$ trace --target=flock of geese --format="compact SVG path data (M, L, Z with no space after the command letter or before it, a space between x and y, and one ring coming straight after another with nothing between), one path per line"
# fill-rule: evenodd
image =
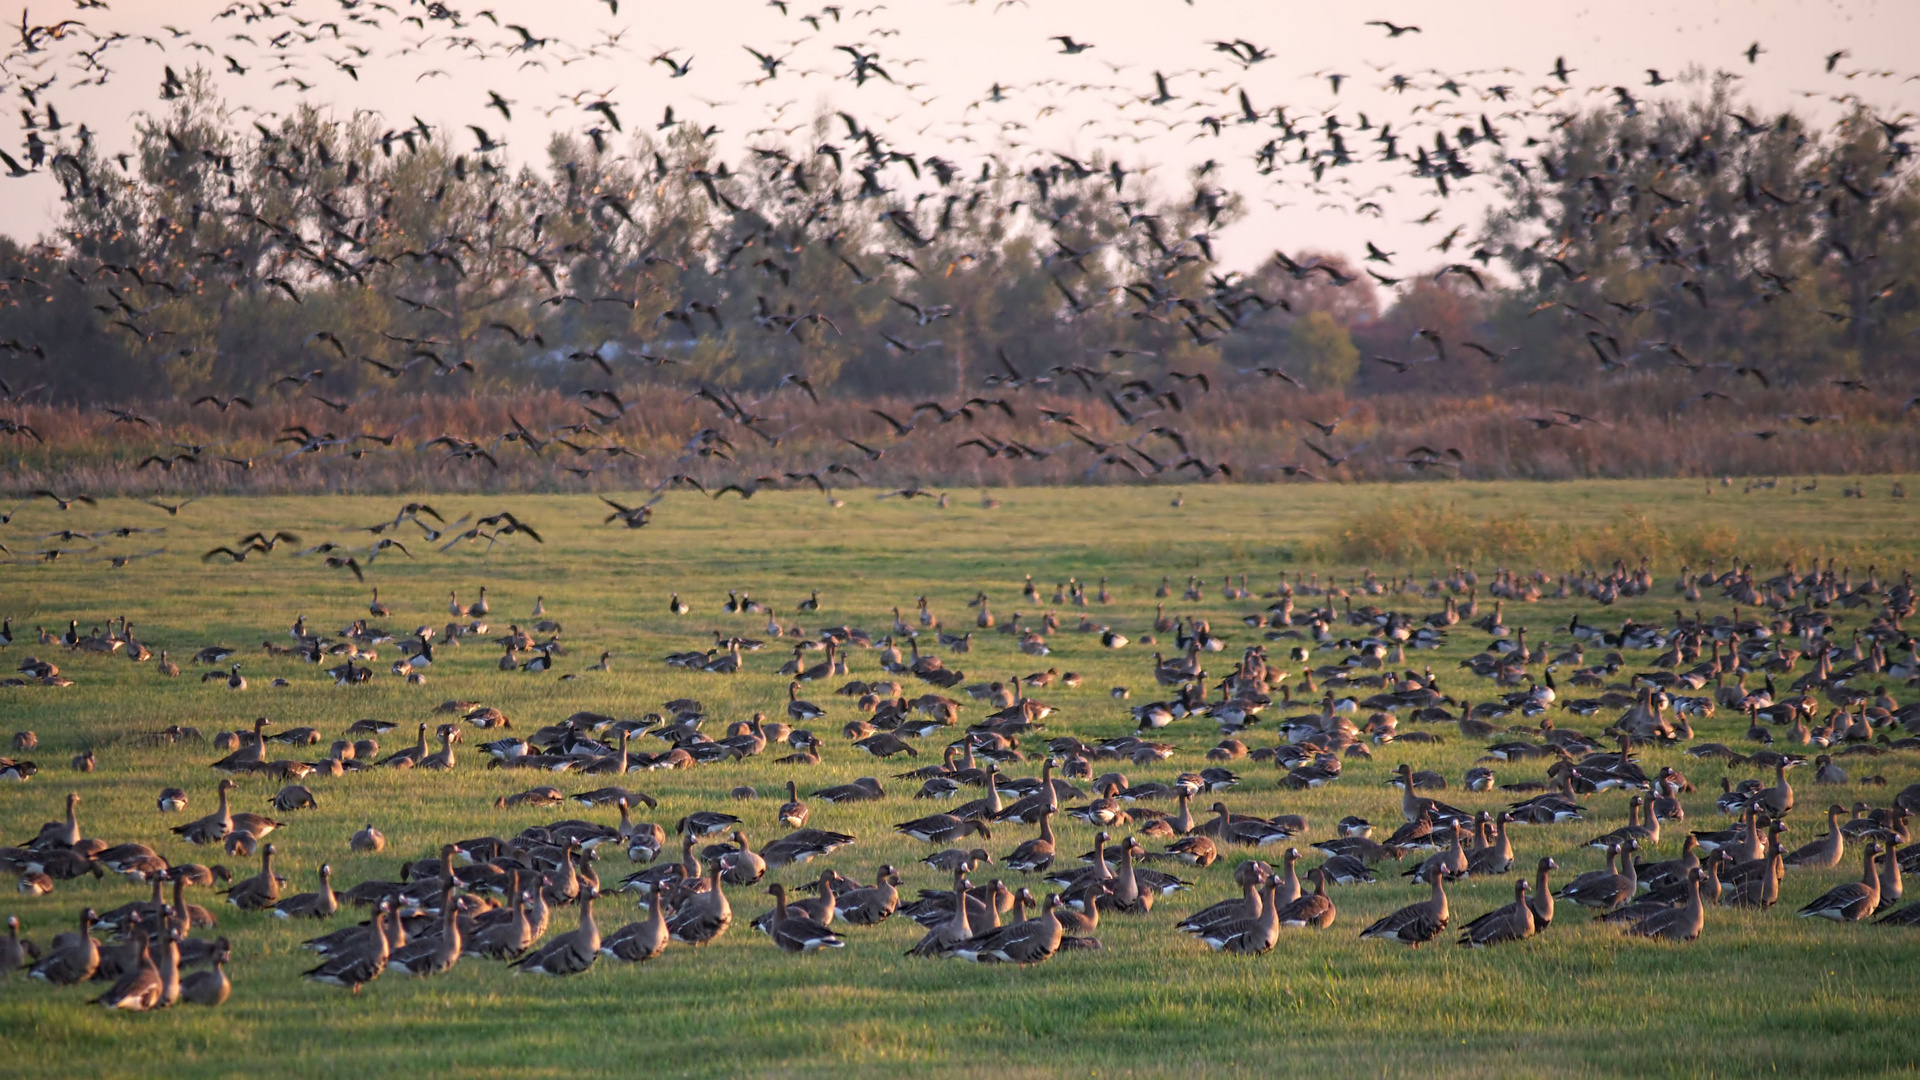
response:
M1656 591L1650 569L1621 566L1565 578L1456 570L1443 581L1281 579L1265 595L1224 578L1223 595L1263 639L1232 656L1205 617L1164 614L1178 587L1163 579L1152 632L1151 677L1166 699L1129 706L1137 731L1091 743L1069 732L1041 733L1055 709L1029 692L1081 686L1080 676L1055 669L981 683L919 647L928 635L957 660L1005 633L1024 655L1046 656L1057 618L997 620L985 592L974 596L966 634L944 629L924 599L885 636L842 626L794 641L784 722L761 714L708 735L706 706L683 697L635 720L582 711L522 736L503 712L475 701L447 701L434 752L421 722L414 745L380 756L377 738L396 723L357 721L318 763L273 758L269 745L317 746L323 735L311 726L272 733L268 718L220 736L215 810L166 830L178 843L259 862L255 874L167 858L151 842L90 838L80 824L81 795L68 795L65 816L0 853L25 895L50 894L75 877L119 875L152 891L104 913L89 906L42 948L10 916L0 967L58 987L103 983L96 1004L132 1011L227 1000L232 942L213 934L222 918L330 921L360 910L366 918L310 938L308 980L356 992L384 975L444 976L466 957L500 961L525 974L565 976L715 942L736 922L728 890L763 889L772 906L749 925L789 954L846 948L849 937L902 915L922 930L908 956L1027 966L1067 951L1099 951L1102 919L1139 917L1195 883L1178 875L1227 864L1240 893L1171 924L1216 952L1256 955L1275 949L1285 929L1331 930L1339 916L1334 890L1378 882L1398 867L1424 897L1362 927L1359 938L1416 947L1450 937L1473 949L1520 942L1546 932L1571 904L1630 935L1681 943L1700 937L1711 905L1770 909L1790 871L1862 870L1798 910L1801 917L1920 926L1920 902L1902 907L1902 873L1920 866L1908 844L1920 783L1883 805L1822 800L1825 833L1791 850L1781 841L1799 801L1788 772L1811 763L1815 787L1872 786L1837 764L1920 749L1920 704L1899 705L1886 688L1920 679L1920 647L1900 627L1914 609L1913 583L1827 567L1682 571L1672 590L1691 606L1718 597L1731 612L1605 627L1571 618L1566 649L1531 644L1503 613L1549 595L1608 604ZM271 806L288 817L317 805L305 778L371 769L452 770L467 726L498 735L480 746L490 768L587 775L717 767L770 753L790 774L819 763L832 735L814 729L830 711L798 696L806 682L838 680L856 715L840 729L846 752L913 762L908 771L808 789L792 778L772 818L787 833L756 846L740 814L690 807L669 825L633 817L662 808L653 794L616 785L569 793L544 783L498 801L499 808L584 805L618 821L561 818L513 833L450 840L396 874L336 889L330 864L303 893L274 870L280 818L232 809L239 776L284 780ZM1393 771L1401 820L1388 827L1352 814L1321 830L1300 815L1235 814L1227 800L1258 764L1295 792L1339 783L1346 764L1442 741L1446 728L1486 749L1461 786L1502 803L1469 811L1441 799L1450 779L1402 760ZM904 897L899 866L823 867L860 839L827 826L839 807L905 796L946 808L897 823L895 833L933 848L921 862L951 884ZM1605 791L1627 796L1628 821L1585 842L1606 864L1556 884L1554 858L1522 859L1515 835L1526 827L1577 828ZM1730 827L1686 829L1689 780L1671 764L1649 772L1640 751L1666 745L1773 777L1723 783L1715 805ZM1470 631L1486 643L1458 669L1491 685L1472 703L1406 655ZM1178 752L1161 729L1210 722L1221 732L1199 767L1150 781L1120 771L1159 768ZM666 657L681 668L732 675L769 642L715 633L715 646ZM1448 883L1511 874L1513 901L1455 924ZM1692 725L1723 710L1748 719L1743 748L1695 739ZM1066 817L1095 828L1091 851L1071 855L1054 829ZM640 917L604 932L598 916L617 892L636 899ZM345 840L352 852L381 853L387 838L371 822ZM163 817L185 811L187 788L167 787L155 803ZM1115 650L1134 643L1086 615L1081 627ZM1440 600L1426 613L1380 607L1392 597ZM638 869L614 880L597 867L614 851ZM853 678L849 653L876 657L875 677ZM1074 581L1055 598L1086 609L1089 590ZM727 610L758 615L767 606L736 591ZM1588 734L1565 722L1606 713L1614 719ZM187 891L218 888L220 917ZM1543 767L1536 779L1492 770L1524 763ZM1180 602L1200 601L1203 583L1190 579ZM463 617L482 619L487 601L460 606ZM15 752L33 750L37 735L17 733ZM35 775L9 757L10 779ZM1090 605L1112 599L1103 579ZM1865 618L1842 635L1847 611ZM1324 858L1305 869L1302 847ZM1030 577L1022 596L1042 604ZM799 867L795 883L768 880Z

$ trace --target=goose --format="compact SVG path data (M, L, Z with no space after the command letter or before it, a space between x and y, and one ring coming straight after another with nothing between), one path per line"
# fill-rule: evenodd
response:
M897 887L900 881L894 866L884 864L877 869L875 882L872 886L850 889L837 897L836 912L841 919L853 925L862 926L876 925L891 917L898 908L899 896Z
M1514 882L1515 898L1513 902L1477 918L1464 927L1458 945L1481 948L1507 942L1523 940L1534 935L1536 928L1533 910L1525 898L1529 887L1524 877Z
M478 931L467 945L466 952L498 960L513 960L523 954L538 939L527 909L533 895L518 888L519 874L516 870L511 876L513 884L511 913L506 921L493 924ZM664 905L654 904L654 908L658 910Z
M776 899L773 916L768 928L769 937L784 951L798 953L811 953L823 948L845 948L845 941L828 927L789 908L784 884L774 883L766 891Z
M979 866L994 863L992 855L984 849L978 848L967 850L954 848L936 852L918 861L937 870L950 873L956 870L966 873L970 873Z
M827 715L825 709L810 701L798 699L797 695L800 687L800 682L796 680L789 684L789 700L786 713L797 723L805 723L823 718Z
M32 941L20 938L20 925L18 917L9 915L7 921L7 936L0 939L0 979L5 979L28 963L39 958L39 949Z
M349 842L350 851L366 853L378 853L384 850L386 843L385 835L369 822L362 829L351 835Z
M1878 908L1881 888L1876 863L1880 850L1877 843L1869 842L1865 848L1863 876L1859 881L1840 884L1802 908L1797 912L1802 918L1819 917L1842 922L1860 922L1872 915Z
M389 968L409 976L422 977L443 974L452 969L463 954L464 940L459 918L460 908L453 898L454 881L448 880L440 898L442 922L437 934L414 941L403 948L392 950L389 959Z
M985 820L966 821L949 814L935 814L894 825L895 831L913 838L931 843L949 843L978 832L984 839L991 839L993 833Z
M1768 908L1778 901L1779 889L1785 870L1779 837L1786 827L1776 820L1769 824L1765 855L1747 862L1740 862L1723 872L1722 903L1728 905Z
M731 924L733 917L732 909L721 888L721 869L717 861L710 865L710 884L707 890L696 894L675 913L668 925L671 938L696 947L709 943L722 935Z
M378 978L386 969L395 936L401 933L399 912L383 902L375 916L370 930L360 946L331 956L319 965L303 973L306 980L350 989L357 997L362 986ZM390 919L393 929L387 928Z
M1903 896L1902 868L1898 851L1901 840L1889 840L1885 851L1882 856L1879 876L1880 892L1876 911L1886 911L1900 902Z
M696 837L723 833L740 824L741 819L733 815L715 811L697 811L678 820L673 827L673 832L689 834Z
M107 992L94 999L92 1003L111 1009L138 1012L147 1011L161 1006L165 988L161 975L149 952L149 936L144 928L136 926L132 933L131 948L136 961L135 966L125 972Z
M80 843L82 837L76 811L82 797L76 792L70 792L66 798L66 811L63 821L45 823L34 839L24 845L36 850L61 849L71 849Z
M722 875L727 884L744 885L754 884L764 876L767 868L767 860L749 847L748 839L743 831L735 830L731 835L732 840L738 845L737 849L720 855L719 861L723 869Z
M214 944L208 958L212 969L191 973L180 981L180 999L191 1004L214 1007L224 1004L231 992L231 981L224 968L231 955L230 945L225 938L220 938Z
M804 825L810 813L809 808L801 800L797 790L797 782L790 779L787 783L789 800L781 805L776 814L776 821L790 828L798 828Z
M338 898L331 886L331 866L325 863L319 869L320 889L315 892L297 894L278 901L271 909L273 915L282 919L302 918L321 919L329 918L339 910Z
M604 955L630 963L643 963L659 956L666 948L669 938L664 915L665 906L662 902L649 905L648 917L644 920L621 927L602 941L600 951Z
M1368 926L1360 934L1361 939L1376 939L1392 941L1414 947L1431 940L1444 931L1450 917L1448 902L1444 889L1444 875L1434 877L1432 884L1432 896L1427 900L1406 906Z
M973 939L968 909L968 889L963 868L953 870L954 884L951 894L953 911L950 917L935 924L906 954L910 956L934 957L947 955L957 946ZM986 910L997 911L990 903Z
M594 889L588 888L580 892L581 915L578 928L555 938L546 944L514 961L512 965L518 972L562 976L579 974L591 968L600 954L601 936L593 917Z
M1025 873L1043 872L1051 867L1055 857L1055 839L1051 826L1051 818L1058 811L1047 809L1040 814L1039 833L1035 838L1024 841L1005 857L1004 864L1010 868Z
M805 863L814 858L825 856L856 841L853 835L812 828L803 828L765 845L759 853L769 867Z
M1257 919L1263 910L1266 887L1273 874L1267 864L1257 860L1249 860L1236 867L1233 875L1243 891L1243 898L1223 900L1191 914L1176 924L1176 929L1192 934L1205 933L1231 922L1247 922Z
M1327 874L1324 868L1316 868L1311 872L1315 885L1314 892L1301 896L1279 908L1275 918L1282 927L1327 929L1333 925L1337 915L1337 910L1332 900L1325 892Z
M1830 805L1828 813L1828 830L1827 834L1785 855L1783 861L1786 866L1822 870L1831 869L1839 865L1844 856L1844 833L1840 826L1839 817L1846 809L1837 803Z
M1607 868L1578 875L1556 894L1558 899L1567 900L1580 906L1606 911L1632 899L1638 888L1632 855L1640 847L1636 841L1630 840L1609 846Z
M1270 877L1258 886L1248 886L1249 892L1257 896L1257 900L1250 897L1246 905L1249 910L1257 907L1257 913L1221 922L1194 933L1212 950L1259 956L1270 950L1278 941L1280 923L1274 893L1278 882Z
M1626 926L1624 931L1630 935L1678 941L1692 941L1698 938L1704 925L1704 908L1701 893L1701 883L1706 875L1700 868L1689 870L1687 881L1687 901L1681 906L1652 912L1643 918ZM1871 874L1871 859L1869 859L1869 874Z
M949 955L974 963L1004 962L1026 966L1046 961L1060 949L1064 931L1055 914L1060 902L1059 895L1050 893L1045 897L1040 917L1018 921L998 929L988 931L954 947Z
M235 882L225 891L229 903L243 910L261 910L273 907L279 901L281 880L271 869L271 863L276 851L275 845L268 843L261 848L262 867L260 873L248 878Z
M79 932L76 936L60 935L49 952L30 969L29 976L57 986L70 986L90 979L100 965L100 948L90 931L99 919L93 908L87 908L79 916Z

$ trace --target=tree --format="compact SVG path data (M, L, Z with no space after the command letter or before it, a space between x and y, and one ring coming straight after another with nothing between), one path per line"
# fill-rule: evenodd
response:
M1303 380L1315 390L1343 390L1352 383L1359 369L1359 353L1346 328L1340 325L1329 312L1320 309L1295 320L1288 330L1286 346L1290 361L1296 366Z

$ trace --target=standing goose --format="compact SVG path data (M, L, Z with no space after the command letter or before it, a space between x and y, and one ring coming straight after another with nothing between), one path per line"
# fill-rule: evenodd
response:
M1526 900L1528 885L1523 877L1514 882L1515 898L1513 902L1477 918L1465 926L1458 945L1481 948L1506 942L1524 940L1537 932L1533 910Z
M643 963L660 955L666 948L669 938L665 920L663 902L650 905L647 918L639 922L627 924L604 939L600 950L603 955L631 963Z
M1020 921L976 937L954 948L951 955L975 963L1002 962L1025 966L1042 962L1050 958L1060 947L1064 932L1055 914L1060 901L1058 894L1049 893L1045 899L1040 917Z
M1229 921L1197 934L1211 949L1248 955L1260 955L1268 951L1277 943L1280 924L1274 895L1278 880L1270 878L1260 888L1260 912L1255 917Z
M1433 939L1445 930L1450 917L1448 902L1444 889L1444 875L1435 875L1432 884L1432 895L1428 900L1409 905L1377 921L1361 931L1360 938L1388 940L1414 947Z
M78 793L68 793L66 800L66 811L63 821L44 823L37 836L25 846L35 849L70 849L80 843L82 836L77 817L77 807L81 798Z
M527 912L529 894L518 887L519 877L517 871L512 874L512 907L509 919L486 927L479 931L467 945L466 952L498 960L515 960L528 949L537 938ZM657 912L663 906L657 903L653 907Z
M135 926L132 937L132 948L136 961L107 992L94 999L93 1003L112 1009L137 1012L147 1011L161 1006L165 988L160 972L149 954L149 937L144 927Z
M1880 880L1876 865L1879 848L1877 843L1869 842L1866 847L1862 880L1840 884L1799 910L1800 917L1819 917L1844 922L1860 922L1872 915L1878 907L1880 896Z
M1004 860L1006 866L1024 873L1043 872L1052 865L1055 855L1055 839L1051 826L1051 819L1056 811L1047 808L1040 816L1039 835L1018 845Z
M893 915L899 904L898 884L900 880L894 866L882 864L877 871L874 885L849 890L838 897L837 912L844 921L856 926L870 926L879 924Z
M1637 842L1629 840L1624 846L1616 844L1609 847L1607 868L1602 871L1592 871L1579 875L1560 890L1557 898L1605 912L1633 898L1638 888L1632 853L1638 848Z
M957 867L954 871L954 884L951 895L954 909L951 916L932 927L915 946L905 954L911 956L946 956L957 946L973 939L968 910L968 888L964 869ZM988 911L994 911L993 905L989 902Z
M323 863L319 871L321 885L319 891L299 894L280 900L272 906L272 912L276 917L284 919L299 918L324 919L329 918L339 910L338 898L331 886L331 866Z
M595 894L592 889L586 889L580 894L581 914L578 928L555 938L545 945L514 962L512 966L520 971L557 976L575 975L584 972L594 964L600 953L601 939L592 911Z
M822 948L844 948L846 942L828 927L790 909L787 903L785 886L774 882L766 891L775 897L773 916L768 932L773 941L784 951L799 953L815 952Z
M718 938L731 924L733 917L732 909L722 890L721 867L717 861L709 865L710 884L707 890L696 894L681 906L668 924L671 938L693 946L704 945Z
M419 940L391 953L388 967L408 976L427 976L443 974L452 969L463 953L464 942L459 920L459 905L455 903L453 895L454 884L450 879L443 888L441 899L442 924L437 934Z
M70 986L91 978L99 967L100 952L98 943L91 934L91 929L99 919L92 907L81 912L79 934L58 944L30 970L30 977L59 986Z
M1839 865L1844 856L1844 835L1839 823L1839 816L1846 811L1838 803L1830 805L1828 813L1829 825L1827 834L1797 849L1783 858L1785 866L1822 870L1831 869Z
M736 829L731 837L738 846L736 851L722 855L719 860L724 869L722 875L726 883L745 886L755 883L763 877L767 868L767 860L751 849L746 834Z
M307 980L350 989L357 996L362 986L378 978L386 969L393 944L392 936L399 932L400 913L383 902L374 918L371 930L359 948L329 957L326 961L302 974ZM392 931L387 927L390 919L393 925Z
M1326 876L1325 868L1316 868L1311 872L1315 885L1314 890L1281 907L1275 916L1282 927L1327 929L1333 924L1337 916L1337 910L1332 900L1325 892Z
M234 883L225 891L229 903L243 910L260 910L273 907L280 899L280 878L272 872L271 863L276 851L275 845L268 843L261 848L262 868L258 874ZM385 962L384 956L381 961L383 967Z
M1722 873L1723 885L1721 903L1729 905L1769 908L1778 901L1780 884L1785 870L1779 837L1785 826L1776 820L1769 825L1766 853L1762 858L1737 864Z
M231 949L225 938L221 938L214 945L209 957L212 970L193 972L180 981L180 999L189 1003L216 1008L227 1000L231 992L231 981L225 970L225 964L230 960Z
M1259 918L1264 903L1265 887L1272 873L1266 863L1256 860L1249 860L1238 865L1234 871L1235 880L1243 888L1243 899L1223 900L1188 916L1175 925L1182 932L1199 935L1231 922L1251 921Z
M7 920L7 936L0 939L0 979L4 979L27 964L29 959L39 959L38 947L29 940L24 940L19 936L20 925L18 917L10 915Z
M1688 899L1684 905L1655 912L1626 928L1627 934L1676 941L1694 941L1704 927L1704 908L1699 887L1706 873L1697 867L1688 873ZM1871 858L1869 858L1869 873L1871 876Z

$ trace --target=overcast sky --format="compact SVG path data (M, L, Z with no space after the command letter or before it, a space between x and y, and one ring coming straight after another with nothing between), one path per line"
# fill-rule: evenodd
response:
M480 124L518 161L541 160L547 131L606 123L580 105L606 99L630 131L655 128L669 105L678 120L718 126L724 146L797 144L808 132L783 133L821 110L847 109L901 150L951 158L975 173L986 154L1029 166L1054 149L1083 159L1099 152L1148 173L1163 192L1188 192L1187 168L1209 159L1222 163L1213 181L1246 195L1252 213L1217 245L1228 265L1250 266L1274 249L1361 251L1370 240L1416 269L1441 259L1427 249L1456 224L1472 236L1483 205L1469 191L1444 200L1399 162L1332 171L1319 186L1297 166L1266 178L1253 172L1252 151L1276 133L1270 124L1235 124L1241 90L1263 115L1274 107L1318 130L1331 111L1357 153L1377 158L1379 149L1354 127L1389 122L1410 148L1487 114L1519 157L1524 133L1545 131L1544 111L1613 106L1618 85L1642 100L1703 92L1700 82L1651 87L1648 71L1739 74L1740 92L1768 114L1789 106L1832 113L1841 95L1856 94L1887 120L1920 109L1920 67L1910 56L1920 37L1920 0L1779 0L1588 4L1516 2L1299 4L1262 0L913 0L843 0L838 22L819 0L770 5L758 0L684 2L581 0L453 0L467 26L402 24L420 6L392 0L393 14L350 0L384 25L377 31L343 22L343 0L297 0L290 11L313 27L333 19L348 35L276 51L268 40L296 23L214 18L228 5L207 0L111 0L107 11L44 0L29 6L33 25L78 17L95 34L149 35L166 47L128 40L100 55L110 73L104 86L80 86L74 51L95 44L77 33L9 61L0 76L11 104L0 141L24 161L21 88L59 77L38 94L69 124L85 122L109 151L127 144L133 115L158 108L162 66L215 70L232 105L271 114L305 100L344 112L373 109L398 128L418 117L473 149L465 124ZM0 231L26 239L46 232L58 213L58 187L45 177L0 180ZM890 77L854 87L846 45L873 55ZM1271 55L1247 66L1210 44L1219 40L1248 42ZM775 79L743 86L763 73L745 46L786 60ZM683 78L650 58L664 51L693 64ZM490 89L512 103L512 123L487 107ZM545 43L509 51L519 24ZM1066 35L1093 48L1067 56L1052 35ZM1560 56L1573 71L1565 87L1550 74ZM1397 94L1386 87L1391 75L1406 75L1414 88ZM1169 99L1154 105L1156 71L1166 76ZM1395 38L1373 20L1420 27ZM1198 121L1205 116L1226 121L1218 138ZM486 55L448 41L473 36ZM1756 40L1764 50L1751 65L1743 53ZM1346 75L1336 95L1328 74ZM487 5L501 27L477 14ZM1452 77L1459 93L1435 87Z

